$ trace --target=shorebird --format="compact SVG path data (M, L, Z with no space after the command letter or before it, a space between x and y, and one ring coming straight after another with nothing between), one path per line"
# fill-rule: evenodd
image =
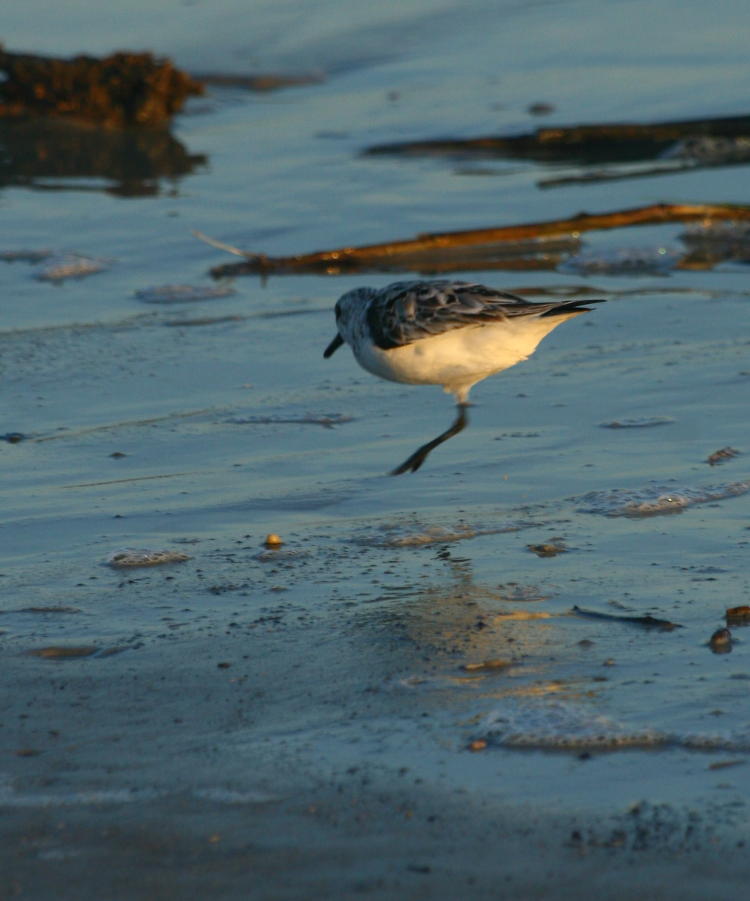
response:
M604 300L569 300L544 303L532 303L516 295L478 284L460 281L400 281L381 289L362 287L345 293L335 304L337 333L323 354L327 359L344 343L349 344L358 363L365 369L382 378L400 383L438 385L455 397L458 412L450 428L420 447L390 475L418 471L432 450L463 430L468 423L469 392L476 383L529 357L542 339L560 323L589 310L584 304L600 303Z

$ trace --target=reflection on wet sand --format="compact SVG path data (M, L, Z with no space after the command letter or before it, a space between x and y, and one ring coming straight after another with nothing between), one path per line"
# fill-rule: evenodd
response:
M525 674L536 671L539 664L538 657L540 649L549 639L542 633L551 627L547 620L554 614L530 610L528 604L548 599L536 586L507 583L493 587L475 581L472 562L469 558L453 557L447 547L442 547L432 558L439 563L442 577L423 587L415 584L385 586L386 591L370 602L376 609L369 605L357 619L380 632L395 636L415 647L430 671L439 670L441 683L455 684L493 679L514 673L523 660ZM487 662L502 660L505 666L491 666Z
M156 195L162 192L162 181L167 180L173 183L207 165L207 156L200 154L191 154L166 128L110 130L54 120L40 120L0 124L0 187L23 186L41 190L103 191L109 194L127 197ZM88 186L81 185L80 179L92 179ZM73 184L67 185L62 179L78 179ZM103 185L93 180L103 180Z

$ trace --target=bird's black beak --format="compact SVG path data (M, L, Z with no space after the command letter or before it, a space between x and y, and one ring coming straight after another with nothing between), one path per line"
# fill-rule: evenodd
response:
M326 359L333 355L336 350L344 344L344 340L339 333L331 342L325 350L323 355Z

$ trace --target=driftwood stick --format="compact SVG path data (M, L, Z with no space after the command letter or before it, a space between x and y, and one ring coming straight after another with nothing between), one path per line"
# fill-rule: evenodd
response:
M580 213L569 218L489 228L422 234L415 238L361 246L340 248L284 257L273 257L248 251L242 252L246 259L242 262L214 267L210 273L217 278L245 274L285 273L311 271L332 274L347 270L409 267L435 271L446 267L444 253L453 251L448 269L462 268L455 248L488 245L487 253L482 258L481 267L511 269L552 268L559 257L547 256L550 265L545 268L545 239L567 236L577 238L580 232L676 222L720 220L750 220L750 205L714 204L656 204L601 213ZM516 255L507 253L512 242L540 241L533 249L527 245ZM500 251L493 257L489 250L490 245L500 245L503 259L498 259ZM472 257L472 268L476 268L478 256Z
M419 140L371 146L364 151L365 155L391 154L405 156L441 155L456 156L491 156L534 159L542 161L575 159L620 161L653 158L678 140L699 137L736 138L750 134L750 115L737 116L649 123L611 123L545 127L532 132L506 136L488 135L472 138L458 138Z

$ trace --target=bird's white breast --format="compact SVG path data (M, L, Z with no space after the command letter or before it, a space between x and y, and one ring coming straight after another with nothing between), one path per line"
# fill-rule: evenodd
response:
M377 376L393 381L414 384L441 384L447 392L455 393L467 389L481 379L510 367L527 358L546 335L570 315L557 317L517 317L497 322L485 323L450 330L438 335L426 337L407 345L386 350L380 349L368 341L354 346L354 353L360 365Z

